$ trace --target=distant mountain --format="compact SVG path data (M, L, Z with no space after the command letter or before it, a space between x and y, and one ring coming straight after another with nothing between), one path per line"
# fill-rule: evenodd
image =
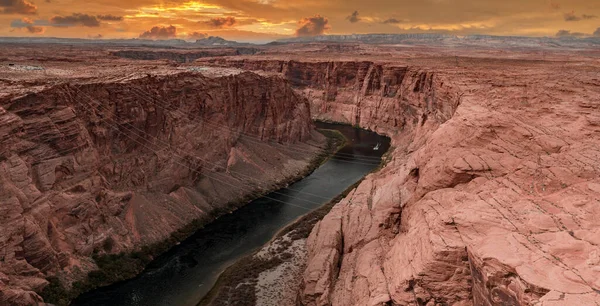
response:
M600 45L600 37L528 37L480 35L460 36L444 34L421 33L419 34L363 34L341 35L324 35L308 37L295 37L282 39L266 44L266 46L274 46L295 43L361 43L368 44L445 45L467 46L474 45L479 46L525 48L531 47L570 48L596 46ZM181 39L159 40L129 39L89 39L42 37L0 37L0 43L43 43L66 44L98 44L137 47L178 48L211 47L225 46L232 47L252 47L257 45L249 43L242 43L215 36L211 36L191 43Z
M211 36L209 37L197 40L194 44L198 45L207 46L242 46L251 45L253 44L247 43L238 43L240 42L226 40L220 37L216 36Z
M280 39L268 45L277 45L293 43L353 43L376 44L415 44L438 45L482 45L492 47L560 47L566 48L588 46L595 46L600 44L600 37L584 37L580 38L574 37L530 37L508 36L477 35L463 36L450 35L445 34L422 33L420 34L363 34L341 35L324 35L308 37L299 37Z
M0 37L0 43L42 43L65 44L106 44L124 46L135 46L158 47L184 47L207 46L246 46L252 44L246 43L241 43L226 40L220 37L211 36L207 38L199 40L195 42L189 42L180 39L158 40L132 39L91 39L69 38L41 37Z
M420 40L439 41L455 39L458 36L442 34L352 34L350 35L323 35L307 37L296 37L277 40L278 43L296 43L319 42L347 42L370 43L374 44L395 43L400 43L409 40Z

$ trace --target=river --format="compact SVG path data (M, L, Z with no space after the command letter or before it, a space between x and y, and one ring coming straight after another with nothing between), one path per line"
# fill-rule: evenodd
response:
M317 127L338 130L347 138L347 143L335 155L309 175L288 187L253 201L230 214L224 215L196 232L190 237L154 260L138 277L86 293L78 297L72 304L80 306L194 306L209 292L223 270L240 258L256 250L265 244L279 231L300 217L328 202L376 168L381 157L389 148L389 139L372 132L351 127L351 126L316 122ZM372 149L379 144L379 150Z

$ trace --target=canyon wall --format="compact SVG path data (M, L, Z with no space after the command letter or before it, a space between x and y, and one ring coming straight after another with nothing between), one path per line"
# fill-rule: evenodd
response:
M280 60L257 60L247 59L243 60L212 58L198 62L213 66L228 67L254 71L263 71L280 74L300 93L309 99L314 119L344 123L356 125L394 136L413 126L422 125L429 119L427 115L432 115L431 121L443 122L451 117L458 101L458 93L449 87L449 83L435 79L440 84L434 85L434 73L428 70L398 65L364 61L358 62L348 61L332 62ZM451 103L438 103L447 100L451 100Z
M206 49L202 51L163 50L156 51L146 50L121 50L108 52L110 55L125 58L139 60L159 60L163 59L170 60L180 63L189 63L201 58L210 57L244 55L250 55L258 53L260 50L253 48L241 48L232 48Z
M299 175L319 152L325 138L314 130L307 100L297 94L280 78L259 76L250 72L214 79L190 72L161 77L147 77L121 83L65 84L19 97L5 97L0 102L0 305L31 305L42 301L38 294L48 283L45 278L56 276L65 284L85 278L88 272L97 268L92 255L128 252L165 240L173 233L196 221L207 222L256 195L269 190Z
M308 263L298 301L303 305L600 305L600 253L598 235L600 207L600 150L600 97L597 70L572 65L557 72L553 63L473 60L468 68L441 66L437 69L386 63L233 59L200 60L204 64L267 71L282 75L311 101L311 109L315 118L356 124L391 136L394 147L384 168L368 177L315 226L308 240Z

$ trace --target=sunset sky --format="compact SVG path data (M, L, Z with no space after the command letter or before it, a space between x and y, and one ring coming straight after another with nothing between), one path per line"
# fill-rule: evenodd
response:
M326 34L377 33L450 33L459 35L474 34L538 36L600 36L600 0L368 0L202 0L198 1L176 0L157 1L153 0L0 0L0 36L33 36L99 38L133 38L162 39L177 38L192 40L210 35L233 40L263 42L286 37Z

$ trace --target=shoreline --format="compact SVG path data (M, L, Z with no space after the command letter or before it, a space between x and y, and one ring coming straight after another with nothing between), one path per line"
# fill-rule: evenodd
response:
M221 272L215 284L202 300L198 302L196 306L219 305L257 305L258 298L256 291L260 291L264 287L268 288L266 293L272 299L275 293L280 300L276 301L269 300L271 305L295 304L296 290L292 290L287 296L282 296L281 291L272 287L259 285L260 281L273 276L261 277L261 274L275 274L281 277L283 273L277 272L283 265L287 272L282 277L288 276L286 280L271 279L274 286L290 288L285 286L295 280L290 275L289 270L303 271L301 262L305 261L306 250L305 243L315 224L321 220L339 202L343 199L359 185L367 175L381 170L389 161L389 153L395 149L391 147L382 156L379 166L375 168L328 202L319 207L296 219L276 233L269 242L245 255ZM221 300L226 295L227 301ZM296 262L295 267L292 262ZM228 289L227 293L223 292Z
M284 254L289 254L290 248L294 243L299 241L302 243L307 239L315 224L323 218L337 203L343 199L365 179L363 178L353 184L337 196L325 204L320 207L315 209L300 217L279 231L268 243L246 255L241 258L221 272L214 286L209 292L196 306L205 306L220 302L216 300L224 287L229 286L238 281L239 276L241 271L245 271L249 268L257 268L251 277L258 278L259 274L276 268L281 265L291 261L294 258ZM285 248L278 254L271 254L272 258L256 258L257 254L273 246L279 249L283 246ZM246 291L242 296L244 301L251 301L256 302L256 297ZM277 258L281 255L288 258Z
M334 130L316 129L316 131L324 135L326 139L324 149L313 157L303 170L297 174L273 183L272 187L266 190L252 192L240 199L232 201L222 208L214 210L209 216L195 220L175 232L171 233L170 237L156 243L142 247L127 253L99 255L95 254L92 257L100 269L90 271L83 280L72 282L72 289L65 288L56 276L48 277L49 284L39 293L46 303L50 303L58 306L69 305L84 293L103 287L109 287L134 278L140 275L151 262L192 235L200 229L224 215L228 214L247 204L272 192L286 187L304 178L313 172L345 145L346 139L342 134Z

